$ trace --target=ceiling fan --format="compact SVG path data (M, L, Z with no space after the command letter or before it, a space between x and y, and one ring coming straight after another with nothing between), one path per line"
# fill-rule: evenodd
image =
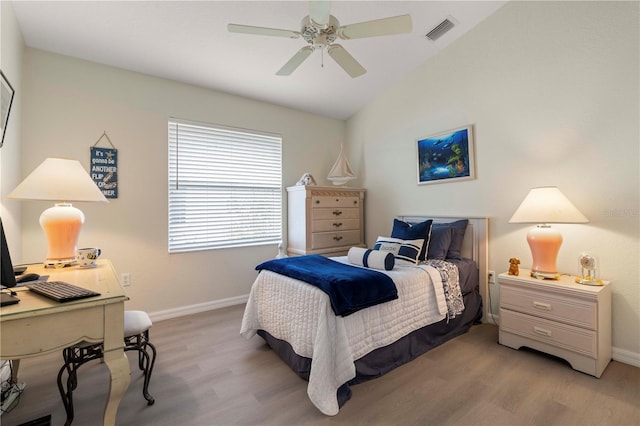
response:
M234 24L228 24L228 31L236 33L291 38L302 38L309 44L300 49L276 74L282 76L287 76L293 73L313 51L326 49L327 53L353 78L358 77L366 73L366 69L339 44L333 42L338 38L345 40L408 33L412 31L412 21L410 15L403 15L341 26L337 18L330 14L330 1L311 0L309 4L309 15L302 19L300 31Z

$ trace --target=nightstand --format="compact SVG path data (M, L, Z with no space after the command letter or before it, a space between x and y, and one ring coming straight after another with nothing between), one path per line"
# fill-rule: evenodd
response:
M530 277L530 271L521 269L519 277L503 273L498 276L500 287L500 310L499 343L512 348L517 349L524 346L557 356L568 361L574 369L599 378L611 359L611 288L609 284L601 286L590 286L575 283L574 277L564 275L558 280L543 280Z

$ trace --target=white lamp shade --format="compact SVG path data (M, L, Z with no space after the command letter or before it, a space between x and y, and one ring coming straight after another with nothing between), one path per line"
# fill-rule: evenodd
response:
M511 218L509 223L536 223L540 224L557 223L585 223L589 221L567 198L557 187L538 187L530 190L530 191Z
M15 199L38 200L65 201L109 202L91 178L88 173L77 160L54 158L47 158L9 194L8 198Z

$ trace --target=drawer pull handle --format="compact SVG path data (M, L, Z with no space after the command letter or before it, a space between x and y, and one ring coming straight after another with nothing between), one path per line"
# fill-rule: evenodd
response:
M341 223L333 223L333 226L337 228L341 227L343 224L344 223L339 222Z
M550 304L534 301L533 304L536 308L545 310L550 311L551 311L551 306Z
M552 334L550 330L545 329L535 326L533 328L535 333L539 334L544 336L551 337Z
M336 241L339 241L343 239L343 237L341 236L335 236L332 238Z
M342 214L342 211L336 210L332 212L334 214L332 215L339 216Z
M320 200L316 200L316 202L315 200L316 204L320 204Z

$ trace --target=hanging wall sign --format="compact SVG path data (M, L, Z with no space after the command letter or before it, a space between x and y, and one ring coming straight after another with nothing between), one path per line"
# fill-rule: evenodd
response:
M117 150L111 142L105 131L95 144L91 147L90 162L91 167L90 171L91 177L103 194L108 199L118 199L118 165ZM97 144L105 137L111 146L111 148L98 147Z

